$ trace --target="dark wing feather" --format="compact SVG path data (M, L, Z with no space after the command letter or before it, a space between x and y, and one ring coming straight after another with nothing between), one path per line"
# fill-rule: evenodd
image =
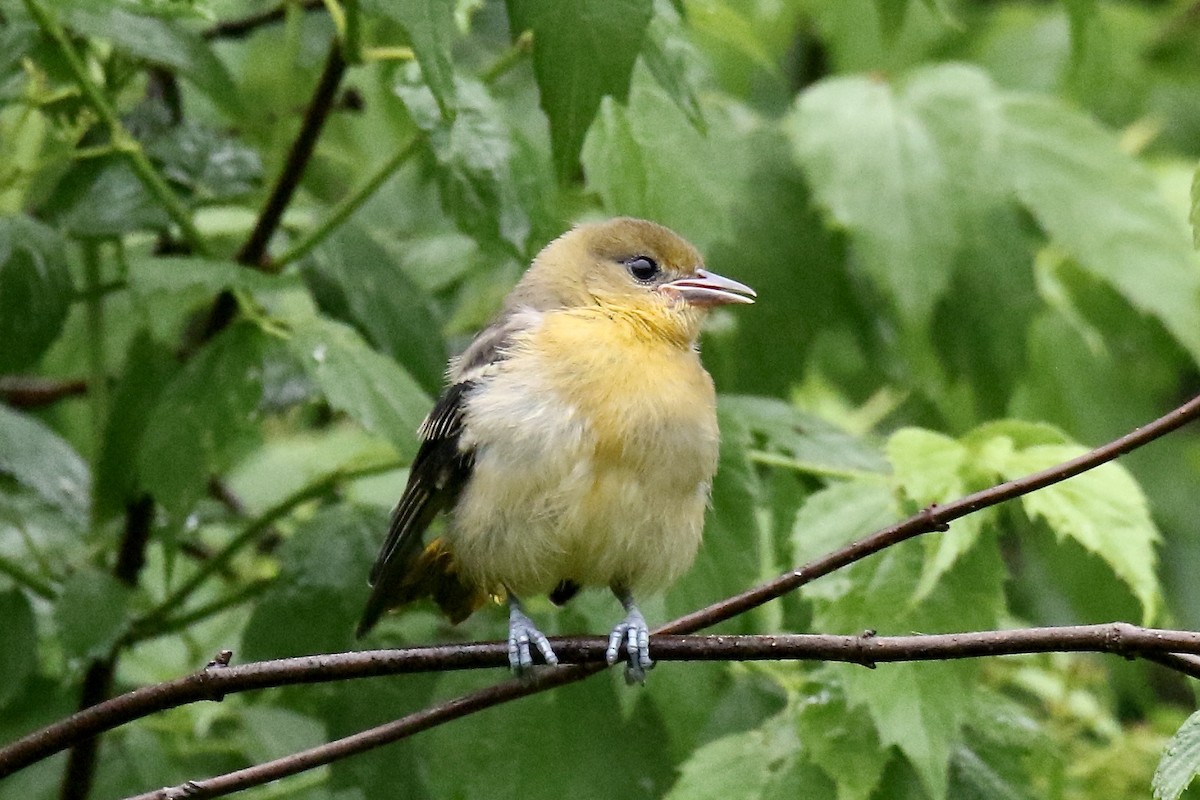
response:
M395 586L404 579L414 558L420 551L424 532L438 513L451 507L469 477L474 455L459 448L463 426L463 401L473 382L459 382L448 387L421 426L422 443L412 465L406 487L391 517L387 537L369 577L373 590L358 628L358 636L366 633L390 606Z
M406 488L391 517L387 538L369 576L373 589L358 628L358 635L365 634L394 602L398 587L403 583L422 548L423 534L438 513L452 508L472 472L474 453L461 447L466 397L478 385L492 366L504 359L505 349L514 334L531 321L528 314L510 313L479 334L451 369L451 385L446 389L422 424L419 432L422 442L411 468Z

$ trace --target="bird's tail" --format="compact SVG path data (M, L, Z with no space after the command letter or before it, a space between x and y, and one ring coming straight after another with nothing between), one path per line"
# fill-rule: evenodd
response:
M367 633L387 610L400 607L423 598L430 598L455 625L460 622L488 601L489 595L462 575L453 552L442 538L436 538L403 565L398 565L384 572L375 584L356 631L356 636L360 637Z

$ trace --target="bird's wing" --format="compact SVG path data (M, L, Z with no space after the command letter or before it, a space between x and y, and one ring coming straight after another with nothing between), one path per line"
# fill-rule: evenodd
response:
M364 634L393 603L397 586L402 582L421 547L423 534L438 513L452 507L470 476L474 461L474 451L462 447L466 399L472 390L486 380L487 373L505 359L506 348L513 336L529 324L529 316L517 313L506 315L480 333L451 369L451 383L442 394L419 429L421 444L412 465L405 489L391 517L388 534L370 574L373 590L358 628L359 635Z

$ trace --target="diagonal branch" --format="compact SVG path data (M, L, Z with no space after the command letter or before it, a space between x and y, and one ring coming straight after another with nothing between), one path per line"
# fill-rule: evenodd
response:
M672 645L661 635L688 633L725 620L772 600L813 580L922 533L944 530L952 520L1083 473L1171 432L1200 416L1200 395L1161 418L1093 451L1043 471L978 492L943 506L930 507L905 521L884 529L751 590L660 626L653 641L655 656L666 659ZM203 782L206 797L272 780L406 737L427 728L509 700L582 679L603 669L603 664L583 663L543 672L529 682L510 681L427 708L382 726L295 756ZM232 690L228 685L214 690L212 669L173 682L147 687L33 733L0 750L0 778L78 741L157 710L200 699L217 699ZM1128 625L1101 626L1103 647L1085 648L1128 655L1139 653L1194 677L1200 677L1200 663L1185 632L1146 631L1152 644L1131 646L1131 632L1142 630ZM360 656L379 669L385 656L377 652L336 656L314 656L291 662L289 669L300 669L300 676L287 682L308 682L352 676L322 677L329 660ZM426 659L435 651L450 659L499 658L485 649L499 646L475 644L388 652L410 654L401 658ZM842 659L862 663L887 660L875 649L899 637L856 637L857 657ZM574 660L570 640L562 640L560 656ZM965 640L987 634L950 634L960 648ZM1000 654L998 650L963 651L962 657ZM743 641L732 637L707 637L705 641ZM195 682L200 687L189 690L172 687ZM260 664L226 669L267 669ZM780 645L781 637L756 638ZM262 688L273 683L260 682L242 688Z

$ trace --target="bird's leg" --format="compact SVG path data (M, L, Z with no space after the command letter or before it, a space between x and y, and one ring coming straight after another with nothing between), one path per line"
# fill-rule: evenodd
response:
M558 660L546 636L540 632L532 620L524 611L518 598L514 594L508 593L509 615L508 653L511 669L519 676L526 675L533 665L530 649L531 642L541 654L546 664L552 666L557 665Z
M647 670L653 667L649 652L649 629L642 614L635 604L631 593L623 586L614 586L613 591L626 611L626 617L611 632L605 660L612 666L619 658L622 645L629 656L625 674L627 684L644 683Z

